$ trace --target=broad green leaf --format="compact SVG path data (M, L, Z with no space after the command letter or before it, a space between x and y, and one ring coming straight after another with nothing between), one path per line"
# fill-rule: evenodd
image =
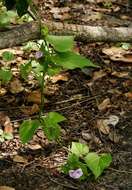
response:
M62 171L66 174L68 174L69 170L76 169L78 168L79 164L79 157L78 156L74 154L70 154L68 157L67 162L62 168Z
M8 11L0 13L0 26L5 27L12 21L12 19L16 18L16 14L17 15L15 11Z
M4 27L5 26L9 24L10 23L10 19L6 13L2 13L1 15L0 13L0 26Z
M47 71L47 73L49 76L53 76L61 72L62 70L62 68L58 66L59 67L53 66L51 68L49 67Z
M20 138L22 142L22 143L26 143L30 140L31 140L32 137L36 130L40 125L40 124L38 120L27 120L23 121L23 122L20 127L19 134L20 132Z
M100 156L96 153L87 153L89 154L85 157L85 161L87 165L94 175L96 179L97 178L101 175L105 168L107 168L110 164L112 160L111 155L109 154L104 154L101 156Z
M67 119L62 115L56 112L49 112L47 119L50 121L52 121L54 123L58 123L63 121Z
M92 172L95 176L95 178L99 177L102 172L99 165L99 160L100 160L99 156L95 153L87 153L89 154L85 157L85 161L87 165Z
M46 39L53 47L56 51L61 52L66 52L72 50L74 45L74 37L72 36L59 36L51 35L47 35Z
M20 73L22 77L22 78L26 80L28 76L32 69L31 61L30 61L26 64L21 64L20 67Z
M49 140L55 140L59 139L60 135L60 126L57 124L51 123L53 122L49 123L46 122L44 128L43 126L44 133L48 139Z
M6 51L2 53L2 59L5 61L10 61L14 60L15 57L14 54L9 51Z
M111 154L105 153L103 154L101 154L100 157L100 166L101 170L103 170L108 167L109 167L109 166L112 161L112 159Z
M86 155L89 151L89 149L87 145L80 143L76 142L72 142L72 145L70 151L79 157Z
M65 69L71 69L80 68L80 69L84 67L97 67L97 66L93 64L90 60L80 55L73 52L67 52L63 53L59 53L54 56L53 57L53 62L60 66L61 66Z
M42 117L43 123L43 129L45 134L49 140L57 140L60 136L60 125L58 123L62 121L66 120L66 118L58 113L54 112L50 112L46 117Z
M12 77L12 75L11 71L2 69L0 71L0 80L2 80L2 82L6 82L5 83L10 81Z

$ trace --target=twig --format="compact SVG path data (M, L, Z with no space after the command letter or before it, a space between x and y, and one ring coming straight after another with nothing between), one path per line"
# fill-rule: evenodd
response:
M109 169L119 173L125 173L132 174L132 171L119 170L118 170L114 168L110 168L112 167L108 168Z

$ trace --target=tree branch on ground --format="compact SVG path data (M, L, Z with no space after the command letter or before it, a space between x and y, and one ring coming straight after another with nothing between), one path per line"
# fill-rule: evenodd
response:
M48 27L49 31L50 34L63 35L74 35L76 40L88 42L132 42L132 28L130 27L115 27L97 26L78 25L72 24L66 24L58 22L44 21L43 20L43 25ZM40 29L41 31L40 26L37 22L32 22L24 24L14 27L13 29L1 32L0 33L0 49L2 49L15 46L20 45L25 42L32 40L35 40L40 39L40 34L41 36Z

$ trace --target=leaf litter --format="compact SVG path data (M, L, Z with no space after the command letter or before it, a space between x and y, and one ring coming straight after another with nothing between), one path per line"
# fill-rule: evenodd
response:
M107 44L83 44L79 43L79 51L96 62L100 64L101 68L92 72L89 76L83 75L81 70L68 71L69 74L67 80L58 80L53 84L47 85L45 95L49 102L45 108L45 112L59 110L68 118L67 123L63 125L62 141L65 146L61 148L54 142L50 142L38 131L31 142L24 147L19 140L18 131L19 125L13 126L14 139L3 142L0 146L0 156L2 155L1 165L0 184L2 185L13 186L17 189L26 189L30 180L30 185L29 189L49 189L55 186L51 179L57 180L56 189L70 189L63 186L66 185L78 186L78 189L83 189L87 188L93 190L93 184L96 188L105 189L109 186L115 189L124 188L131 186L132 177L126 172L131 169L131 159L132 155L131 150L132 135L131 126L131 78L130 71L131 65L128 67L126 63L125 68L120 66L119 61L132 64L131 63L131 54L130 49L114 47L110 49ZM110 171L105 172L99 182L86 182L86 184L81 184L76 181L75 183L67 178L60 175L58 169L65 161L67 156L66 148L71 141L78 141L79 139L85 140L93 150L101 152L107 151L111 151L113 155L113 162L112 167L116 168L118 173ZM0 89L4 88L6 92L1 94L0 109L5 111L5 116L2 116L4 119L7 115L9 125L14 122L21 121L29 115L34 117L37 113L40 102L40 93L37 89L37 83L32 79L30 84L22 81L17 74L17 82L11 85L12 81L7 85L0 86ZM87 19L83 19L89 9L89 16L93 13L91 8L104 14L105 12L109 13L113 12L122 14L113 1L112 10L99 5L104 6L102 2L91 4L87 3L79 7L71 2L68 7L66 14L70 15L69 18L73 18L73 22L81 24L91 24L95 25L100 24L110 24L109 17L100 16L100 14L96 14ZM9 64L13 68L16 64L15 73L19 73L18 67L24 59L28 59L27 53L21 54L16 48L14 53L17 58L18 53L22 59L17 59ZM44 17L55 19L50 10L61 2L52 1L44 2L50 11L44 10ZM11 163L13 153L19 156L19 151L21 156L17 159L18 163L26 156L29 162L26 166L24 160L23 164L18 164L14 161ZM69 20L60 12L55 13L62 17L56 19ZM80 98L76 98L71 101L72 97L77 97L80 93ZM45 169L50 170L51 174L45 172ZM22 184L23 176L27 179ZM121 173L118 169L127 171ZM22 176L18 171L24 171ZM14 177L14 170L18 176ZM0 127L4 127L4 125L0 123ZM7 89L9 85L12 90ZM119 26L121 22L116 24ZM9 177L11 177L8 183ZM115 176L117 180L115 181Z

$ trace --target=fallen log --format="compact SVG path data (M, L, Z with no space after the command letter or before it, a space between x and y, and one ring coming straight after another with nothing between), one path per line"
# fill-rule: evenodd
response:
M111 27L111 28L104 26L90 26L84 25L66 24L58 22L44 21L43 24L49 28L49 32L52 34L61 35L74 35L76 40L88 42L132 42L132 27ZM32 22L28 23L17 26L10 30L6 31L0 32L0 49L4 49L4 48L16 46L28 41L33 40L40 39L40 27L38 23L36 22Z

